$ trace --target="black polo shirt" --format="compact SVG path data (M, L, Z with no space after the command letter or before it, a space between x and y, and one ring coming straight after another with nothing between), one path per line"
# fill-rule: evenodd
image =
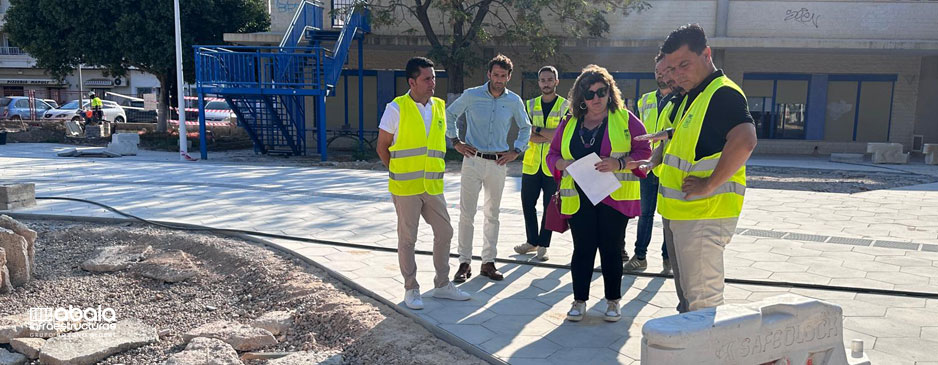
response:
M749 111L747 100L741 93L730 87L722 87L714 93L703 121L695 153L697 160L723 151L726 141L726 137L730 130L740 124L747 123L755 123ZM695 88L691 90L684 96L687 100L685 109L689 108L694 99L716 78L724 75L723 70L717 70L709 76ZM673 109L672 118L675 125L680 122L673 117L677 112L679 105ZM681 102L679 98L675 98L671 101ZM687 110L682 110L682 117Z

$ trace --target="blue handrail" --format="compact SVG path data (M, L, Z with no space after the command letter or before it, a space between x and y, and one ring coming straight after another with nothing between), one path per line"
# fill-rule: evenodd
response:
M317 1L304 0L298 7L289 27L279 45L281 47L292 47L298 45L302 37L308 29L322 29L323 17L323 5ZM305 23L305 27L300 25Z

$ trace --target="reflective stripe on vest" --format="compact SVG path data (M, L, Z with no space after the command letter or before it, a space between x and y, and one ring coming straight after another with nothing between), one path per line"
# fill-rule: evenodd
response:
M400 120L394 144L389 148L390 155L389 172L389 190L393 195L402 196L418 195L425 192L434 195L443 194L443 175L445 168L444 158L445 154L445 102L438 98L432 98L432 119L429 131L427 130L422 116L414 100L408 95L403 95L392 100L399 108Z
M610 157L617 158L627 156L631 149L631 134L628 127L629 113L623 109L615 112L610 112L608 116L607 136L611 145ZM620 187L609 196L618 201L631 200L636 201L640 200L640 179L629 170L615 170L614 175L620 183ZM561 180L560 188L561 204L561 213L567 215L575 214L579 210L580 200L573 178L565 171ZM574 160L570 151L570 142L577 129L577 118L571 118L564 127L562 138L561 153L562 157L567 160Z
M677 115L682 115L683 111L686 106L686 98L682 98L681 104L678 106L673 101L669 101L662 109L660 114L658 116L659 125L662 131L672 127L671 114L674 108L678 108ZM656 176L660 176L663 164L658 164L652 171ZM653 151L660 145L665 149L669 141L665 141L659 142L652 147Z
M533 127L540 127L550 129L556 129L562 117L567 110L568 102L562 97L558 96L548 116L547 120L544 120L541 102L541 96L528 100L526 104L529 117ZM546 156L549 151L550 142L540 143L529 142L528 149L524 152L523 163L523 174L532 175L541 172L547 176L553 176L547 165Z
M739 86L724 75L713 80L687 108L686 112L674 126L673 137L666 146L662 163L656 173L659 177L658 211L664 218L672 220L696 220L730 218L739 216L742 208L746 186L745 165L736 171L732 177L718 187L713 193L704 196L686 199L682 188L684 179L689 176L705 178L711 176L723 153L719 152L696 161L696 148L700 135L700 131L711 100L715 92L722 87L729 87L745 95Z

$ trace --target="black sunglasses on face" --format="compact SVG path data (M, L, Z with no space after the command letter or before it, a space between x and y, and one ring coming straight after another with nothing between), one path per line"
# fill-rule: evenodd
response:
M605 97L607 94L608 89L606 86L595 91L589 90L584 91L584 96L585 100L591 100L596 96L601 97Z

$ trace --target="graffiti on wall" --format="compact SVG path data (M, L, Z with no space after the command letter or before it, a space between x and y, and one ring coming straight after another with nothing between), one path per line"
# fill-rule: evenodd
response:
M301 0L276 0L276 11L281 12L294 13L300 4Z
M792 21L801 23L807 25L813 25L818 29L818 20L821 16L816 13L812 13L809 9L805 8L794 10L787 10L786 15L783 21Z

